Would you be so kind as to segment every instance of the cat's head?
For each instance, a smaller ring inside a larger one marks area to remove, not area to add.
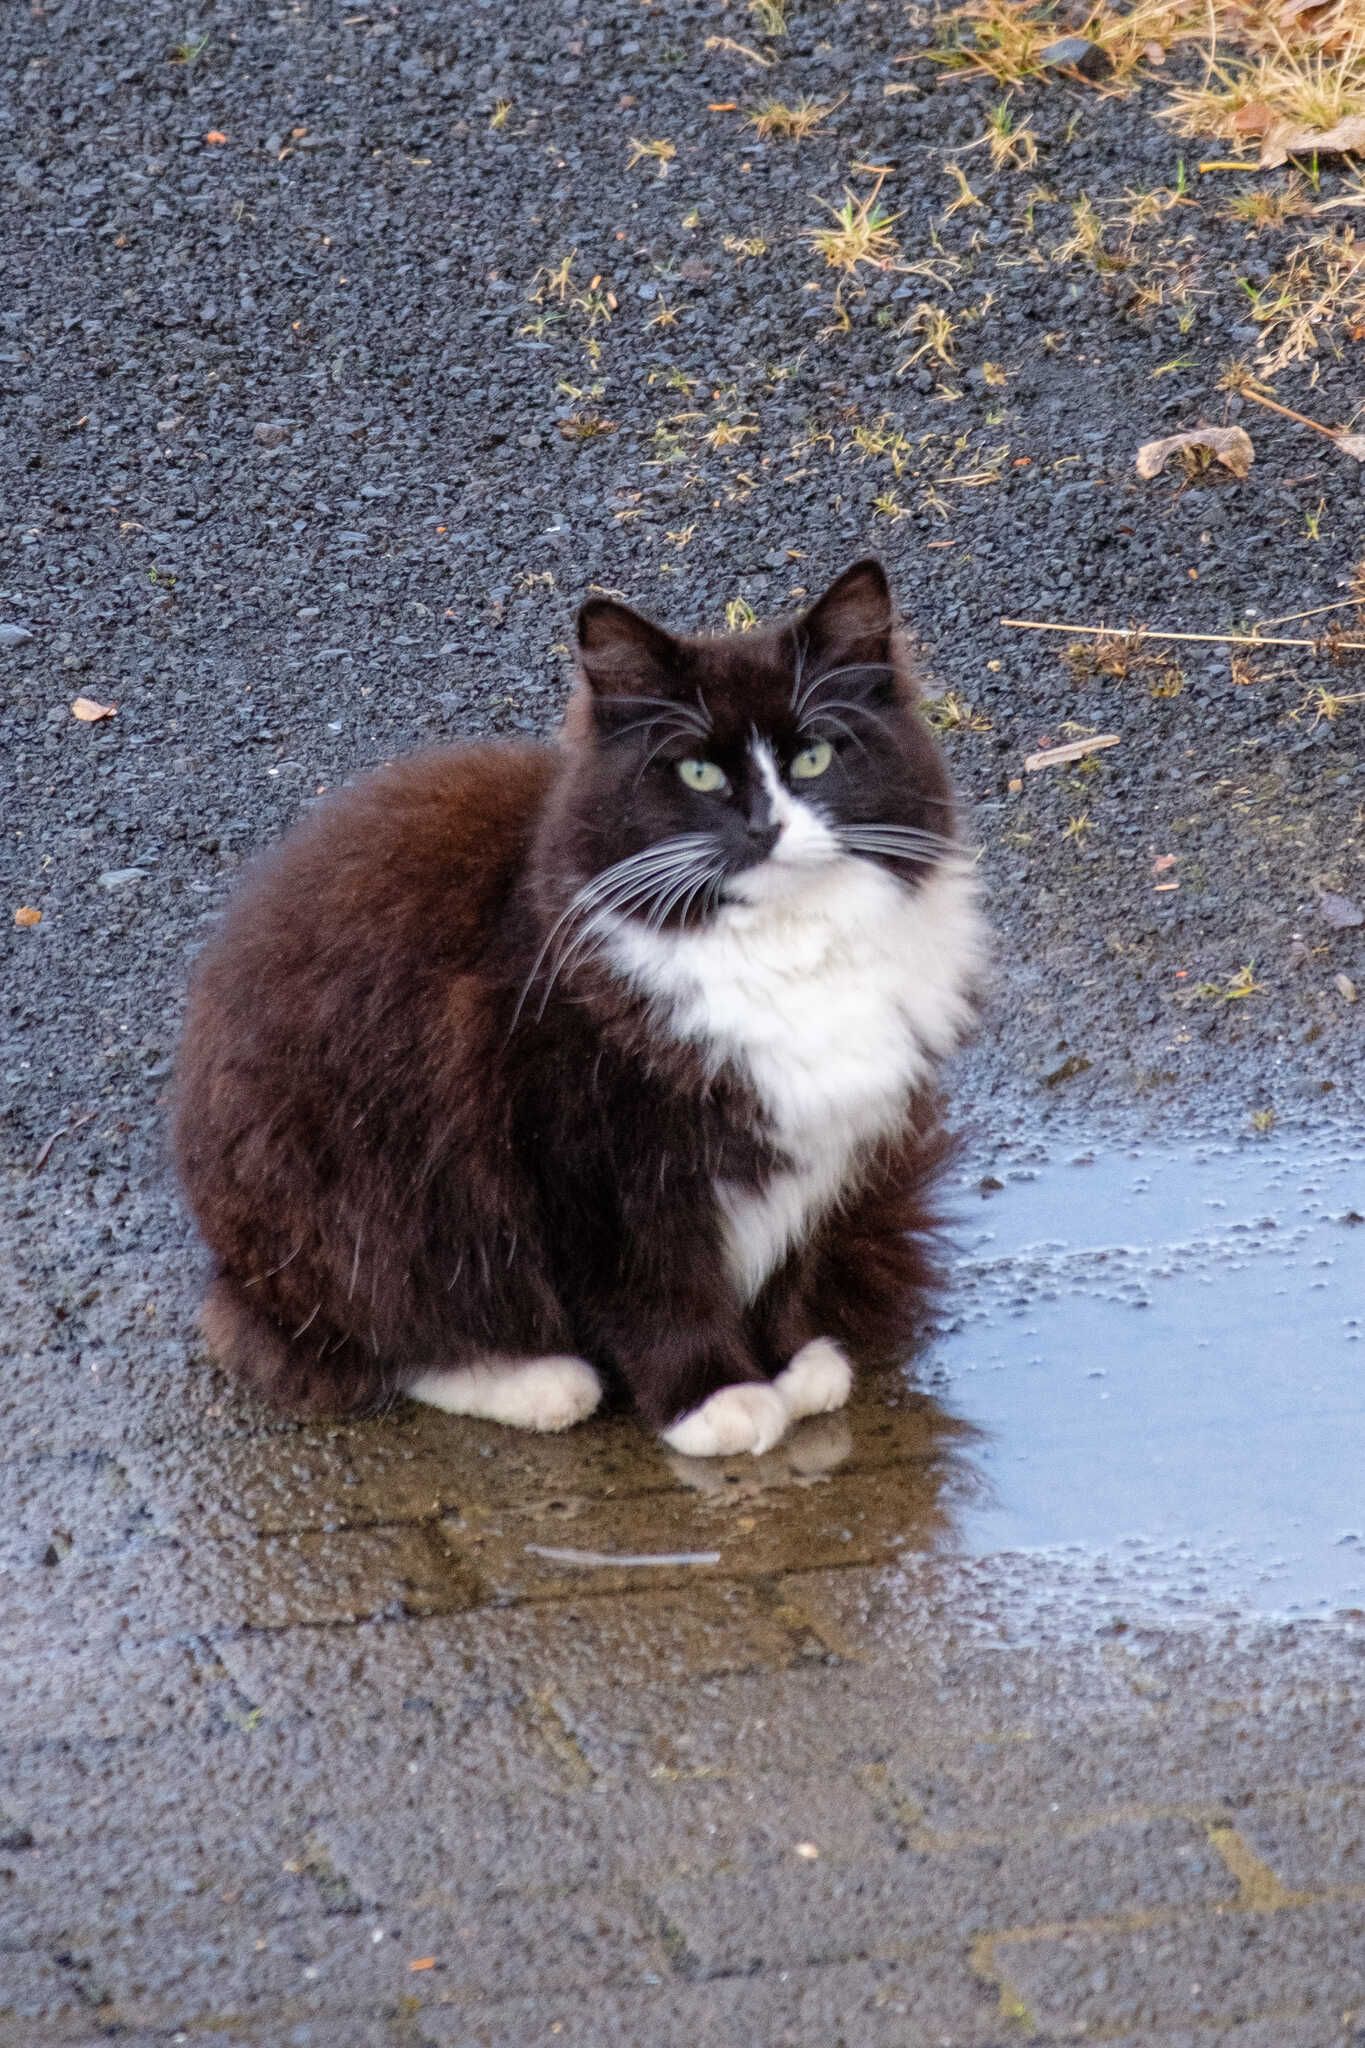
[[[874,862],[911,888],[954,850],[951,789],[937,746],[915,703],[915,689],[899,643],[892,596],[881,564],[867,558],[851,567],[805,611],[751,632],[711,636],[676,635],[611,598],[591,597],[578,614],[581,681],[564,728],[569,767],[556,808],[555,839],[575,886],[593,885],[601,908],[664,926],[713,916],[728,903],[782,900],[850,860]]]

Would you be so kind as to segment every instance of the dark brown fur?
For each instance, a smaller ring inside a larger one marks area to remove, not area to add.
[[[642,1005],[587,956],[557,980],[543,940],[575,889],[614,860],[688,826],[690,792],[646,757],[659,735],[624,733],[625,697],[704,702],[713,728],[707,752],[741,780],[744,738],[753,722],[783,738],[793,688],[793,625],[733,638],[679,640],[614,607],[586,606],[580,630],[585,674],[560,746],[479,746],[409,758],[328,801],[254,871],[195,975],[178,1078],[176,1149],[184,1186],[217,1266],[203,1321],[213,1353],[266,1398],[297,1411],[344,1412],[382,1405],[421,1372],[494,1355],[580,1354],[596,1365],[661,1427],[725,1384],[772,1375],[808,1337],[834,1336],[858,1358],[904,1355],[932,1277],[930,1184],[945,1146],[935,1100],[914,1103],[902,1139],[872,1162],[854,1199],[826,1221],[744,1311],[725,1272],[714,1188],[717,1177],[757,1185],[776,1163],[754,1101],[738,1074],[708,1076],[696,1054],[657,1031]],[[865,591],[840,613],[837,587],[801,624],[805,661],[855,669],[867,703],[866,813],[951,830],[950,790],[885,619]],[[726,858],[747,861],[741,787]],[[664,769],[688,743],[664,741]]]

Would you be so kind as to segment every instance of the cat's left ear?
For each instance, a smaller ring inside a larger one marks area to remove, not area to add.
[[[614,599],[593,597],[580,606],[577,624],[578,651],[583,676],[597,697],[663,694],[677,670],[678,644],[666,630]]]
[[[869,556],[853,564],[825,592],[801,617],[801,629],[811,659],[822,668],[887,665],[892,659],[892,644],[897,622],[893,600],[885,572],[879,560]]]

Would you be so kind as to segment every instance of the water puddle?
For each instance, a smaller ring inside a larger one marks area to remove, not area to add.
[[[1365,1163],[1345,1137],[1308,1146],[1279,1138],[1031,1158],[1004,1150],[956,1200],[956,1288],[915,1377],[972,1432],[951,1454],[959,1468],[950,1521],[932,1546],[961,1553],[1099,1553],[1138,1566],[1162,1558],[1209,1599],[1279,1614],[1365,1607]]]
[[[953,1191],[952,1285],[921,1354],[902,1371],[863,1377],[849,1409],[805,1423],[767,1456],[708,1462],[659,1452],[628,1416],[558,1440],[463,1432],[442,1456],[469,1456],[467,1511],[449,1525],[498,1599],[529,1598],[578,1575],[598,1589],[681,1584],[708,1570],[740,1577],[931,1559],[1014,1560],[999,1585],[1111,1598],[1122,1611],[1201,1616],[1214,1609],[1306,1616],[1365,1607],[1365,1172],[1349,1135],[1308,1141],[1278,1136],[1163,1146],[971,1145],[971,1172]]]

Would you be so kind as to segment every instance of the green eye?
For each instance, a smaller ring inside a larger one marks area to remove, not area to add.
[[[814,743],[795,756],[791,764],[791,774],[794,778],[812,779],[824,774],[833,759],[833,749],[830,743],[822,740]]]
[[[701,793],[716,793],[728,788],[727,777],[717,765],[709,761],[689,757],[677,763],[679,776],[689,788]]]

